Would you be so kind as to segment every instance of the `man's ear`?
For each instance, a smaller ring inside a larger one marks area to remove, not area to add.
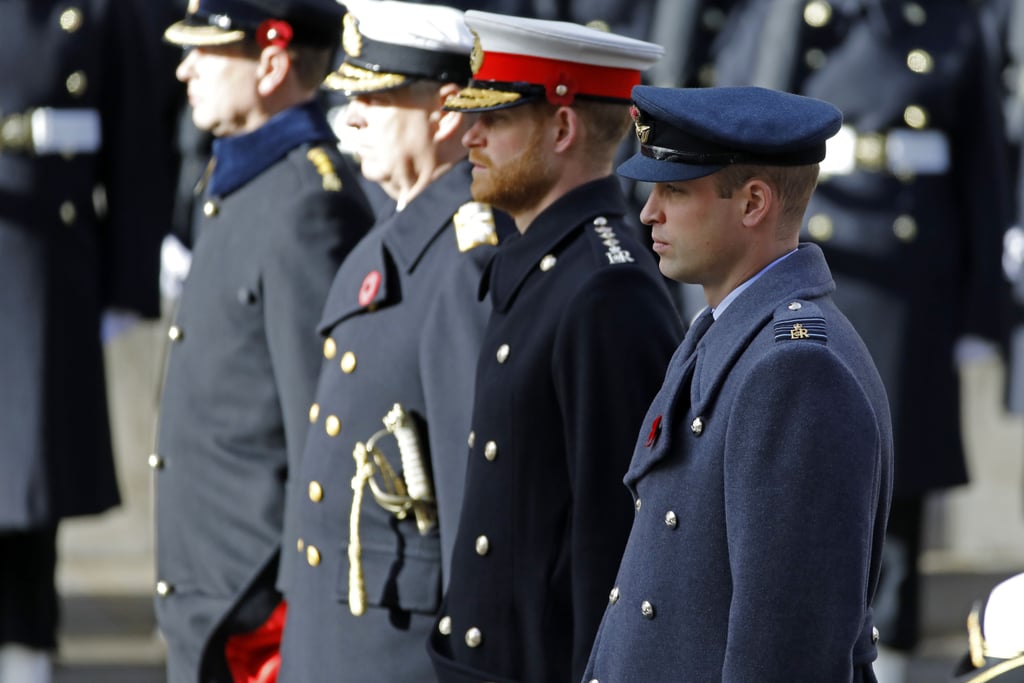
[[[577,141],[581,134],[581,127],[582,123],[576,111],[569,106],[561,106],[555,112],[551,120],[551,125],[555,127],[553,131],[553,150],[557,153],[563,153],[571,148]]]
[[[285,81],[291,70],[292,59],[289,53],[284,49],[275,45],[269,45],[261,51],[257,67],[257,74],[258,78],[257,89],[260,95],[266,97],[271,95],[278,90]]]
[[[459,92],[460,87],[453,83],[445,83],[438,90],[437,109],[430,114],[430,120],[435,125],[434,140],[440,142],[462,133],[461,127],[464,119],[463,113],[456,111],[447,111],[442,108],[446,100]]]
[[[756,227],[765,221],[771,211],[776,209],[778,198],[771,185],[759,178],[755,177],[747,181],[742,187],[743,211],[743,224],[747,227]]]

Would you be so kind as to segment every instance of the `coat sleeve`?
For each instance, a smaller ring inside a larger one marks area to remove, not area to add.
[[[728,419],[724,466],[725,510],[731,577],[733,589],[723,681],[850,681],[853,645],[860,634],[868,600],[873,531],[877,522],[882,469],[879,418],[858,382],[826,346],[800,342],[776,349],[761,359],[743,381]]]
[[[328,292],[341,262],[365,233],[371,219],[363,204],[357,201],[356,196],[322,191],[315,186],[307,190],[282,194],[282,201],[288,202],[283,214],[289,229],[278,230],[267,255],[263,278],[265,305],[265,323],[272,366],[284,420],[289,464],[294,467],[300,460],[309,426],[308,416],[322,359],[321,342],[316,330]]]
[[[617,269],[613,266],[603,269],[566,308],[566,316],[560,323],[553,360],[553,377],[562,414],[572,498],[570,540],[572,564],[573,645],[572,660],[573,680],[580,680],[617,571],[634,516],[631,498],[622,484],[646,410],[661,385],[669,359],[682,336],[682,325],[665,291],[656,280],[636,269]]]

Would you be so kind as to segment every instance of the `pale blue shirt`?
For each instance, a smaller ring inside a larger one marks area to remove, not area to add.
[[[712,311],[713,318],[717,320],[737,297],[765,273],[798,250],[794,249],[770,263],[753,276],[738,286],[727,295]]]

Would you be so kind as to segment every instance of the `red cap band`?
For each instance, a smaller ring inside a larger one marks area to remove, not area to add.
[[[580,94],[584,95],[629,100],[633,86],[641,83],[640,70],[593,65],[518,54],[486,52],[480,68],[474,75],[474,80],[509,82],[524,81],[544,86],[548,101],[556,105],[571,104],[575,95]]]

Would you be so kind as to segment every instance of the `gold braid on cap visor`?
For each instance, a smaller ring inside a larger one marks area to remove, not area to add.
[[[403,85],[408,79],[405,75],[385,72],[375,72],[357,67],[343,61],[339,69],[329,74],[324,81],[324,87],[333,90],[357,93],[390,89]]]
[[[484,108],[507,104],[517,101],[523,97],[522,93],[467,87],[447,99],[444,104],[444,108],[455,109],[467,109]]]

